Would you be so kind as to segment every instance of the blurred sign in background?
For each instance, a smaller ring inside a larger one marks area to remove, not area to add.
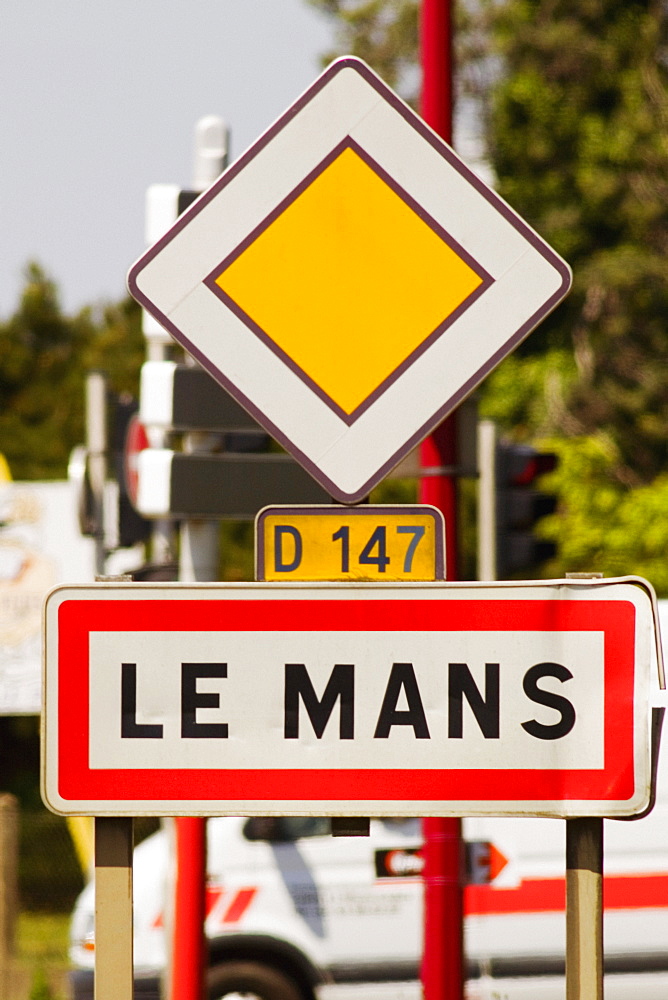
[[[81,535],[76,519],[76,501],[73,484],[66,482],[11,482],[6,477],[0,484],[0,715],[37,714],[41,711],[41,607],[46,593],[56,584],[70,580],[94,580],[94,541]]]

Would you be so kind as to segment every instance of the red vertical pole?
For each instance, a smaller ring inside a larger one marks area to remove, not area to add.
[[[427,818],[423,820],[424,854],[424,944],[421,976],[425,1000],[462,1000],[464,987],[462,853],[461,819]],[[421,101],[422,118],[447,142],[452,142],[452,45],[451,0],[421,0],[420,52],[423,75]],[[421,465],[420,502],[433,504],[443,512],[446,526],[446,578],[452,580],[457,579],[457,512],[455,467],[457,462],[456,414],[452,414],[422,444],[420,454]]]
[[[204,1000],[205,992],[206,947],[204,934],[206,869],[206,820],[199,817],[180,817],[175,820],[176,850],[176,878],[174,903],[175,915],[169,1000]]]
[[[420,55],[422,70],[422,83],[420,111],[423,118],[447,143],[452,141],[452,49],[451,0],[422,0],[420,22]]]

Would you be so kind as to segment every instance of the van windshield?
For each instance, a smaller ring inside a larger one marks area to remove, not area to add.
[[[246,822],[243,828],[243,834],[248,841],[292,842],[303,838],[329,835],[331,831],[331,823],[329,817],[251,817]]]

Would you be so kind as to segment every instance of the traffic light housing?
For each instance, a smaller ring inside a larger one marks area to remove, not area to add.
[[[134,506],[128,486],[127,471],[127,457],[128,433],[132,419],[138,411],[138,402],[125,393],[113,400],[111,416],[110,453],[110,471],[118,484],[118,547],[125,548],[148,540],[151,530],[151,523],[139,514]]]
[[[496,500],[496,567],[498,580],[533,575],[542,563],[555,556],[557,550],[554,542],[536,536],[533,531],[537,523],[544,517],[555,512],[557,505],[556,495],[537,489],[537,483],[543,475],[554,470],[559,462],[555,453],[542,452],[528,445],[498,442],[496,447],[495,466]]]

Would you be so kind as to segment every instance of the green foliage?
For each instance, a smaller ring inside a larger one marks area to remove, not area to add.
[[[135,398],[139,398],[139,379],[141,366],[145,359],[146,346],[141,327],[141,309],[134,299],[127,297],[119,302],[105,305],[95,323],[92,337],[89,340],[83,361],[86,371],[97,370],[102,371],[107,375],[110,392],[120,395],[126,393]]]
[[[28,267],[26,283],[17,312],[0,329],[0,451],[4,453],[15,478],[53,478],[64,474],[71,445],[83,439],[83,375],[81,360],[92,331],[85,315],[69,322],[61,313],[55,288],[35,264]]]
[[[662,595],[668,595],[668,562],[665,557],[668,546],[668,473],[661,473],[649,483],[638,485],[630,481],[613,437],[605,427],[592,435],[577,433],[578,425],[565,404],[576,375],[574,360],[566,349],[552,348],[543,353],[526,356],[512,354],[492,375],[481,397],[481,415],[493,420],[515,439],[530,441],[546,451],[554,451],[559,457],[559,467],[541,481],[541,488],[558,493],[558,513],[542,520],[537,533],[558,543],[558,556],[542,567],[542,577],[561,577],[567,572],[603,572],[605,576],[635,574],[647,577]]]
[[[570,439],[553,439],[540,442],[541,446],[559,454],[559,467],[542,480],[543,488],[556,490],[559,498],[558,513],[542,520],[541,529],[544,536],[558,541],[558,558],[545,567],[544,576],[561,576],[567,572],[601,572],[606,576],[636,574],[649,579],[661,595],[668,595],[668,520],[665,513],[668,508],[668,473],[661,474],[649,485],[631,488],[614,477],[618,459],[611,440],[601,434]]]
[[[515,355],[505,361],[483,389],[483,410],[519,437],[560,436],[549,444],[562,458],[553,480],[560,493],[559,514],[545,522],[545,530],[559,542],[559,558],[544,570],[548,576],[570,571],[601,571],[608,575],[635,573],[647,576],[662,593],[668,593],[665,557],[666,461],[668,457],[668,339],[665,333],[668,298],[665,265],[668,202],[666,198],[668,90],[666,86],[666,10],[656,4],[629,0],[509,0],[494,6],[488,22],[502,69],[489,101],[488,142],[501,194],[570,261],[575,275],[572,295]]]
[[[488,379],[479,395],[481,416],[495,421],[503,430],[510,431],[517,440],[527,440],[557,431],[567,434],[579,429],[567,407],[567,401],[577,374],[576,365],[570,350],[556,347],[539,354],[525,355],[514,353],[507,358]]]
[[[417,483],[415,479],[407,478],[391,478],[383,481],[371,494],[369,498],[370,503],[390,505],[413,504],[417,503]]]
[[[106,307],[98,316],[89,308],[70,318],[62,314],[55,285],[34,262],[26,268],[26,281],[17,310],[6,322],[0,324],[0,451],[7,458],[13,477],[17,479],[42,479],[65,478],[71,448],[84,441],[85,375],[91,369],[107,370],[112,390],[137,392],[139,367],[143,353],[139,307],[130,300]]]
[[[666,121],[668,117],[668,81],[665,61],[667,14],[663,5],[628,0],[505,0],[489,14],[491,37],[502,66],[488,106],[488,143],[501,194],[571,263],[575,275],[572,295],[525,345],[522,352],[541,352],[554,345],[572,350],[578,371],[566,401],[573,432],[590,434],[604,426],[614,442],[627,481],[646,484],[664,469],[668,455],[668,382],[663,375],[668,363],[668,343],[664,329],[668,298],[664,264],[668,226]]]
[[[36,913],[70,912],[77,896],[83,888],[84,880],[65,818],[53,814],[42,806],[38,809],[22,810],[19,852],[19,895],[22,909]],[[32,776],[35,784],[39,773],[38,769]]]
[[[68,937],[70,914],[34,913],[23,911],[18,914],[15,943],[14,968],[8,997],[3,996],[3,1000],[23,1000],[42,997],[51,1000],[63,1000],[70,994],[67,989],[68,955]]]
[[[414,102],[416,96],[414,82],[415,55],[418,43],[418,0],[306,0],[309,4],[333,19],[336,25],[336,51],[325,54],[322,61],[325,65],[338,56],[344,54],[354,55],[362,59],[378,72],[381,77],[407,100]]]
[[[44,970],[40,967],[35,972],[29,995],[29,1000],[56,1000],[56,996],[52,990]]]
[[[668,8],[654,0],[469,0],[456,6],[459,90],[477,98],[489,157],[500,194],[568,260],[575,274],[572,294],[485,383],[480,390],[480,412],[520,441],[546,438],[562,459],[552,478],[560,496],[559,513],[546,520],[544,530],[559,543],[559,558],[544,568],[547,576],[577,570],[643,574],[667,595],[665,510],[668,499],[668,338],[665,331],[668,302],[665,261],[668,238]],[[416,29],[403,29],[399,12],[409,5],[381,0],[308,0],[339,21],[341,53],[349,51],[366,59],[392,86],[417,61]]]
[[[219,577],[221,581],[239,582],[255,580],[254,565],[254,526],[252,522],[232,521],[223,521],[220,527],[220,554]]]

